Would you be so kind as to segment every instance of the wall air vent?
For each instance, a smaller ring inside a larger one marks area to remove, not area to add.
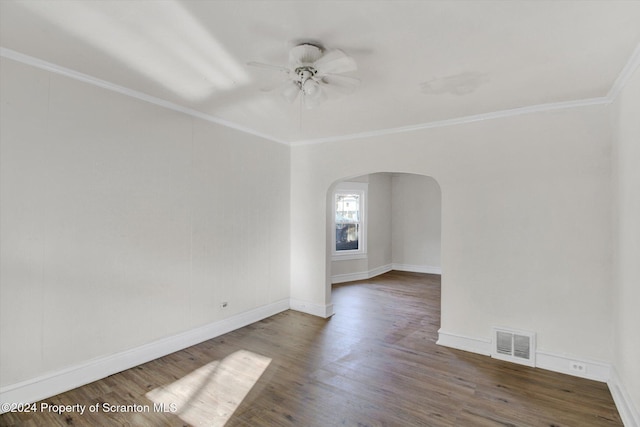
[[[492,357],[503,360],[534,367],[535,365],[535,333],[502,328],[493,328],[493,342]]]

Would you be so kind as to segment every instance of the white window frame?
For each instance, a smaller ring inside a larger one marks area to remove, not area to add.
[[[333,194],[331,206],[332,228],[331,233],[332,239],[332,260],[336,261],[358,259],[363,259],[367,257],[367,245],[366,241],[367,227],[367,207],[368,183],[356,182],[341,182],[335,188]],[[355,250],[346,250],[336,251],[336,214],[335,210],[336,202],[336,196],[340,194],[358,194],[360,197],[359,215],[360,214],[358,243],[359,248]]]

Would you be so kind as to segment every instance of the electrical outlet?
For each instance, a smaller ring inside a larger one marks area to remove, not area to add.
[[[228,302],[225,301],[221,303],[220,306],[221,309],[226,309],[228,306]]]
[[[581,362],[575,361],[570,361],[569,363],[569,367],[571,371],[579,372],[580,373],[585,374],[587,370],[586,364]]]

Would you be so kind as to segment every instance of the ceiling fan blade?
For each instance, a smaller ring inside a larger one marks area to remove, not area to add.
[[[280,66],[252,61],[246,63],[248,64],[246,65],[259,68],[266,69],[283,72],[288,74],[291,71],[286,67]]]
[[[314,66],[318,72],[319,75],[323,75],[335,73],[344,73],[358,70],[357,69],[357,65],[354,59],[348,56],[341,50],[336,49],[327,52],[322,57],[315,61]]]
[[[308,95],[303,93],[303,100],[304,104],[307,109],[311,109],[316,107],[321,104],[327,100],[327,95],[325,91],[320,87],[317,88],[319,89],[312,94],[314,95]]]
[[[281,93],[288,102],[293,103],[297,97],[300,91],[300,88],[296,82],[289,80],[280,87]]]
[[[277,76],[280,78],[273,78],[268,81],[264,84],[261,85],[260,90],[263,92],[282,92],[287,85],[292,81],[288,79],[283,79],[282,76]]]
[[[360,79],[351,76],[347,76],[335,74],[329,74],[322,77],[320,81],[324,84],[324,87],[330,87],[341,93],[345,94],[352,93],[361,83]]]

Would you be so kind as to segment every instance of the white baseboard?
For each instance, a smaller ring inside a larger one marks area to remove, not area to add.
[[[394,263],[378,267],[367,271],[333,275],[331,278],[331,283],[334,284],[362,280],[366,280],[393,270],[409,272],[436,274],[441,275],[441,268],[432,266],[400,264]]]
[[[625,427],[640,427],[640,411],[635,405],[621,381],[615,368],[616,367],[612,367],[610,372],[611,374],[608,382],[607,383],[621,418]]]
[[[350,273],[333,275],[331,278],[331,283],[334,284],[342,283],[361,280],[365,280],[371,278],[368,274],[368,272],[359,272],[355,273]]]
[[[611,372],[611,365],[606,363],[559,355],[543,351],[537,350],[535,360],[535,367],[561,373],[603,382],[607,382],[610,378]],[[437,344],[482,355],[491,356],[492,352],[492,341],[489,339],[481,339],[461,335],[444,331],[440,328]],[[582,372],[577,372],[570,369],[570,362],[576,361],[585,365],[586,369]]]
[[[392,268],[393,270],[410,272],[434,274],[441,275],[442,273],[441,267],[430,266],[422,265],[411,265],[405,264],[393,263]]]
[[[640,413],[620,380],[614,367],[606,363],[559,355],[543,351],[536,351],[535,367],[561,373],[607,383],[617,409],[625,427],[640,427]],[[491,340],[480,339],[447,332],[440,329],[437,344],[482,355],[491,356],[492,344]],[[579,362],[585,365],[585,372],[577,372],[570,369],[570,362]]]
[[[347,282],[361,280],[366,280],[384,273],[388,272],[392,270],[392,264],[388,264],[383,266],[382,266],[363,272],[340,274],[332,276],[331,281],[332,284],[342,283]]]
[[[0,388],[0,403],[32,403],[81,386],[172,353],[243,327],[289,309],[289,301],[285,299],[188,331],[131,349],[108,356],[95,359],[51,373]]]
[[[611,365],[606,363],[588,360],[556,354],[538,350],[536,352],[536,367],[539,368],[561,373],[602,382],[606,382],[610,379],[611,371]],[[570,369],[571,362],[579,362],[585,366],[585,370],[581,373]]]
[[[301,300],[293,299],[289,299],[289,305],[290,309],[301,312],[313,315],[318,317],[327,318],[331,317],[334,313],[334,308],[332,304],[323,305]]]
[[[438,332],[438,339],[436,344],[448,347],[480,354],[487,356],[491,356],[491,340],[487,339],[479,339],[461,335],[446,332],[441,329]]]

